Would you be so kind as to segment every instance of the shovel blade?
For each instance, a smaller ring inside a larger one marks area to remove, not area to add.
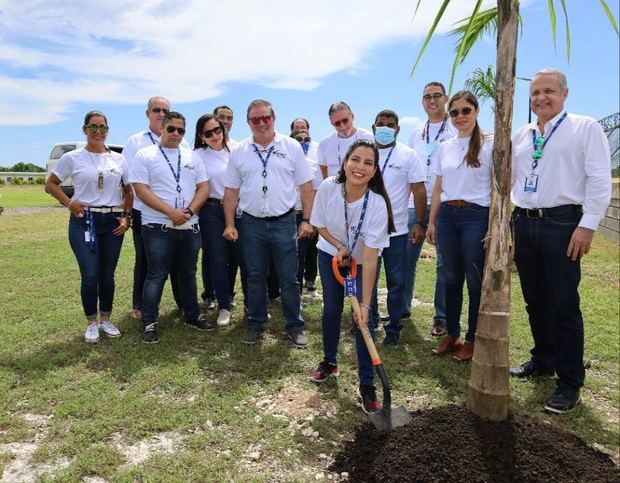
[[[371,421],[377,430],[382,431],[387,431],[399,426],[403,426],[409,423],[413,420],[408,411],[402,406],[387,408],[384,405],[380,410],[369,415]]]

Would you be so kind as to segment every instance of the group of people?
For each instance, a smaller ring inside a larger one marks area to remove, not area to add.
[[[238,143],[228,136],[233,122],[233,110],[223,105],[197,119],[193,150],[184,139],[187,120],[162,97],[150,98],[147,108],[148,128],[130,137],[121,156],[105,147],[109,127],[104,113],[89,111],[82,126],[87,146],[62,156],[45,185],[47,190],[70,210],[69,239],[80,269],[82,303],[87,320],[86,342],[98,342],[100,331],[114,338],[121,333],[110,320],[114,294],[114,274],[125,232],[132,227],[135,256],[132,316],[143,321],[143,342],[159,342],[156,328],[164,283],[169,276],[174,298],[187,325],[205,331],[229,325],[235,301],[235,279],[240,270],[247,327],[241,342],[255,345],[266,328],[269,298],[280,296],[287,337],[298,348],[308,344],[300,309],[302,283],[312,291],[318,265],[323,297],[322,331],[324,358],[308,377],[317,383],[339,375],[337,355],[345,293],[339,281],[343,276],[355,281],[362,315],[353,317],[360,383],[358,392],[363,410],[370,413],[382,407],[375,392],[372,363],[360,332],[367,329],[375,339],[378,321],[377,284],[382,266],[386,277],[388,322],[385,326],[384,346],[398,346],[404,319],[410,317],[417,263],[424,240],[436,246],[437,258],[432,335],[442,339],[432,352],[436,357],[451,354],[455,362],[467,362],[473,358],[484,267],[491,193],[493,138],[478,125],[479,104],[472,92],[460,91],[449,98],[441,82],[427,83],[421,99],[428,120],[411,135],[408,145],[397,140],[400,129],[398,113],[387,109],[378,112],[370,131],[355,126],[353,110],[343,101],[333,103],[327,113],[334,132],[318,143],[311,140],[309,122],[301,117],[292,121],[290,136],[275,131],[276,115],[270,102],[260,99],[250,102],[245,116],[252,135]],[[513,139],[513,240],[516,262],[534,340],[531,360],[509,371],[515,377],[558,375],[556,390],[544,408],[561,414],[579,403],[579,391],[584,382],[583,351],[583,321],[579,307],[580,258],[586,254],[611,196],[609,145],[600,126],[593,119],[566,113],[564,106],[568,91],[565,75],[554,69],[542,69],[531,80],[531,107],[538,119],[518,130]],[[200,310],[196,277],[198,256],[202,247],[202,297],[207,307],[219,309],[215,324]],[[469,301],[466,333],[461,337],[461,315],[465,280]],[[76,193],[69,199],[58,185],[72,175]]]

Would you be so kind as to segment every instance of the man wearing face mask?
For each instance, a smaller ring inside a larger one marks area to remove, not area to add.
[[[317,170],[318,168],[318,148],[319,144],[315,141],[311,140],[310,133],[310,126],[308,121],[304,118],[296,118],[291,123],[291,137],[295,137],[298,132],[305,131],[305,135],[300,142],[307,159],[314,160],[317,164]],[[308,142],[303,142],[303,139],[308,139]]]
[[[407,247],[408,243],[420,244],[424,240],[425,230],[426,191],[424,186],[425,176],[422,164],[414,150],[396,140],[400,129],[398,116],[394,111],[385,109],[379,112],[372,127],[376,144],[379,149],[379,164],[386,190],[390,198],[396,231],[390,235],[390,246],[384,249],[381,255],[385,269],[386,282],[388,291],[387,305],[390,322],[385,326],[386,336],[383,342],[384,346],[394,346],[398,344],[402,327],[401,319],[405,284]],[[408,228],[408,201],[411,193],[414,197],[416,209],[416,221],[410,232]],[[373,305],[373,312],[378,316],[377,304],[375,295]]]

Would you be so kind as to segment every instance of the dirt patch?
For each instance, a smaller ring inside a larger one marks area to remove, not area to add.
[[[542,421],[522,415],[512,415],[503,423],[491,423],[482,421],[465,408],[453,405],[412,413],[414,420],[410,425],[379,434],[371,425],[365,425],[358,431],[354,440],[346,444],[344,450],[337,455],[331,469],[338,472],[347,471],[354,482],[468,481],[485,482],[595,481],[618,481],[619,471],[608,456],[592,448],[574,435],[562,431]]]
[[[257,399],[255,403],[258,409],[267,413],[274,414],[284,414],[296,418],[312,415],[317,416],[323,415],[330,416],[337,412],[335,405],[331,402],[322,400],[320,396],[316,391],[312,391],[291,385],[282,388],[277,394],[265,396]]]

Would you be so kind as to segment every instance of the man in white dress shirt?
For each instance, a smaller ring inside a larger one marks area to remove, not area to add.
[[[567,80],[563,73],[554,69],[543,69],[534,76],[530,88],[530,104],[538,120],[522,127],[513,138],[513,179],[512,200],[516,207],[513,214],[515,258],[534,342],[530,360],[509,372],[515,377],[550,376],[556,373],[558,377],[555,392],[545,406],[548,411],[558,413],[570,412],[580,400],[579,393],[585,378],[583,358],[584,346],[584,332],[578,288],[580,280],[580,258],[589,252],[593,236],[610,200],[611,194],[611,174],[609,145],[601,127],[593,118],[567,113],[564,106],[568,93]]]
[[[213,115],[224,124],[228,134],[228,139],[227,144],[229,149],[233,150],[232,149],[238,142],[230,137],[230,132],[232,128],[234,117],[233,111],[229,106],[225,105],[221,105],[216,107],[213,111]]]

